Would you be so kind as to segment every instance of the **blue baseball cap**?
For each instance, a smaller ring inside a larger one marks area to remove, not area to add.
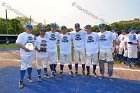
[[[57,24],[56,23],[52,23],[51,26],[51,28],[57,28]]]
[[[99,32],[99,30],[94,31],[97,32]]]
[[[32,30],[33,26],[31,24],[27,24],[26,27],[27,28],[31,28]]]
[[[133,26],[129,29],[132,30],[137,30],[137,27],[135,26]]]
[[[40,30],[41,32],[45,32],[47,30],[43,27],[41,27]]]
[[[131,29],[128,29],[128,33],[131,32]]]
[[[104,28],[105,26],[105,24],[100,24],[99,23],[98,28]]]
[[[122,32],[126,32],[127,34],[127,30],[122,30]]]
[[[112,31],[113,29],[116,33],[118,30],[118,28],[112,28]]]
[[[136,33],[140,33],[140,29],[136,31],[138,32]]]
[[[68,28],[64,25],[62,27],[61,25],[61,30],[64,29]]]
[[[83,28],[88,29],[92,28],[91,27],[91,25],[87,25]]]
[[[77,23],[76,22],[75,27],[80,27],[80,25],[81,24]]]

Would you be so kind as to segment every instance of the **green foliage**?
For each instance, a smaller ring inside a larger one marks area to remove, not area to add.
[[[24,26],[30,22],[30,19],[25,17],[17,17],[12,19],[7,19],[7,27],[9,28],[7,29],[6,28],[6,19],[2,18],[0,18],[0,34],[6,34],[8,29],[8,32],[8,34],[18,34],[24,31]],[[139,18],[135,18],[135,19],[127,21],[123,21],[115,22],[109,25],[104,26],[106,27],[106,30],[111,31],[112,28],[118,28],[120,34],[121,32],[121,30],[128,30],[131,26],[135,26],[139,28],[137,29],[140,29],[140,20]],[[41,27],[45,27],[46,29],[46,31],[50,31],[51,29],[50,24],[42,25],[44,24],[40,23],[39,24],[32,26],[34,27],[33,32],[33,34],[39,35],[39,30]],[[94,31],[98,30],[98,26],[96,25],[92,27],[92,31]],[[68,32],[74,31],[73,30],[73,28],[68,28]],[[60,28],[58,24],[57,32],[60,32]]]
[[[24,31],[23,27],[19,20],[15,19],[17,18],[13,19],[7,19],[7,27],[8,27],[6,30],[6,19],[0,18],[0,34],[7,34],[7,30],[8,30],[8,34],[18,34]]]

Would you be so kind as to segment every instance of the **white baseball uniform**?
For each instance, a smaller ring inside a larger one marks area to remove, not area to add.
[[[137,58],[137,51],[138,53],[137,45],[133,45],[128,43],[128,42],[137,43],[138,39],[138,37],[136,33],[131,34],[130,32],[127,37],[128,49],[128,57],[131,58]]]
[[[139,42],[138,49],[139,47],[138,52],[138,57],[140,60],[140,32],[138,35],[138,44]]]
[[[67,64],[70,65],[72,61],[71,54],[71,45],[72,41],[71,43],[72,38],[71,35],[67,34],[60,34],[60,62],[63,66],[65,62],[69,63]]]
[[[138,39],[139,47],[139,52],[140,50],[140,32],[138,35]]]
[[[44,37],[38,36],[35,41],[35,48],[36,46],[39,50],[43,49],[47,50],[43,52],[42,51],[40,52],[36,51],[36,58],[37,68],[40,69],[42,68],[42,64],[43,64],[43,68],[47,68],[48,66],[48,58],[47,45],[47,39]]]
[[[31,52],[26,52],[24,49],[20,48],[20,52],[21,64],[21,68],[19,69],[23,70],[27,70],[25,69],[32,67],[34,60],[34,50],[31,50]],[[19,34],[17,39],[16,42],[17,43],[19,43],[23,45],[24,46],[28,43],[32,43],[34,46],[34,36],[33,35],[26,32],[22,32],[24,33]]]
[[[100,60],[113,61],[112,53],[113,49],[112,41],[117,39],[113,36],[112,32],[108,31],[103,31],[105,32],[100,32],[98,33],[99,37],[99,56],[100,54],[99,58]]]
[[[78,63],[80,57],[81,60],[81,63],[84,64],[85,62],[85,38],[86,32],[83,30],[78,31],[80,32],[72,31],[71,33],[74,44],[74,57],[75,63]]]
[[[113,35],[116,41],[118,40],[118,35],[115,31],[113,34]]]
[[[118,38],[119,42],[120,42],[119,47],[119,54],[121,54],[122,55],[124,48],[126,35],[120,34]]]
[[[45,36],[47,40],[47,45],[48,49],[47,47],[48,51],[48,55],[50,64],[57,64],[58,63],[58,59],[57,48],[57,42],[59,39],[59,33],[58,32],[54,32],[54,33],[50,31],[51,32],[46,32]]]
[[[92,34],[86,34],[85,38],[85,42],[86,56],[86,66],[90,66],[91,65],[91,61],[95,66],[97,64],[98,60],[98,56],[99,48],[98,44],[99,40],[99,36],[94,32],[90,33]]]
[[[125,45],[124,47],[124,52],[123,56],[126,57],[128,57],[128,50],[125,50]],[[125,42],[127,42],[127,40],[128,34],[127,34],[124,39],[125,44],[126,43],[126,47],[129,45]]]

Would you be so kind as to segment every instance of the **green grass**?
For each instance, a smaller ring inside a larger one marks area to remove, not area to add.
[[[0,48],[13,48],[17,47],[16,44],[0,44]]]

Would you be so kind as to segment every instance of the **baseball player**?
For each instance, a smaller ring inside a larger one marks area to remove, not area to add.
[[[126,52],[124,46],[125,48],[125,41],[127,33],[127,30],[122,30],[122,34],[120,34],[118,38],[119,46],[119,51],[118,58],[121,62],[121,57],[122,59],[122,63],[125,63],[126,59],[127,59],[125,55],[127,54],[127,52]],[[123,53],[124,51],[124,55],[123,57]],[[126,53],[126,54],[125,54],[125,53]]]
[[[87,25],[86,24],[85,29],[87,33],[85,37],[85,42],[86,56],[86,62],[87,76],[91,75],[90,74],[90,66],[92,61],[93,67],[93,71],[94,77],[97,77],[97,75],[95,71],[96,71],[96,66],[98,62],[98,54],[99,48],[98,44],[99,40],[99,36],[96,34],[98,33],[92,32],[91,27],[91,25]]]
[[[138,30],[138,44],[139,42],[138,49],[138,61],[140,61],[140,30]]]
[[[82,73],[84,77],[85,75],[85,41],[84,43],[86,32],[85,31],[80,29],[80,25],[81,24],[77,23],[75,25],[75,31],[72,31],[71,33],[74,44],[74,54],[75,68],[75,77],[78,73],[78,64],[79,58],[81,60],[82,66]]]
[[[127,37],[127,42],[128,56],[128,61],[127,59],[128,63],[130,69],[131,68],[133,64],[135,67],[135,61],[136,63],[138,48],[137,50],[138,44],[138,37],[136,33],[137,28],[134,26],[130,28],[130,32]]]
[[[31,24],[27,24],[25,30],[26,31],[18,35],[18,37],[16,41],[16,44],[19,48],[20,46],[20,54],[21,62],[20,73],[20,77],[19,88],[23,88],[24,87],[24,83],[23,80],[27,69],[28,75],[27,81],[28,80],[31,84],[33,81],[31,77],[32,70],[32,66],[34,61],[34,35],[33,37],[32,32],[33,28]]]
[[[41,82],[41,73],[42,65],[43,63],[44,73],[45,71],[44,76],[45,78],[49,78],[48,74],[47,73],[48,61],[47,46],[47,41],[45,37],[44,36],[46,31],[45,28],[40,28],[40,32],[39,30],[40,34],[38,37],[36,37],[35,43],[36,57],[37,70],[38,74],[38,81]]]
[[[105,61],[108,62],[108,76],[110,79],[111,80],[112,80],[113,70],[113,66],[114,62],[112,54],[113,48],[114,45],[115,47],[116,43],[116,39],[113,35],[112,32],[108,31],[105,30],[105,24],[99,24],[99,31],[101,32],[98,33],[99,37],[99,58],[100,62],[99,60],[100,74],[101,74],[100,79],[103,79],[104,75],[104,65]],[[112,40],[113,42],[113,47],[112,44]]]
[[[113,47],[113,55],[117,57],[118,60],[120,59],[118,57],[119,57],[118,52],[119,50],[119,46],[117,45]],[[118,28],[113,28],[112,31],[113,35],[115,38],[118,44]],[[113,42],[112,41],[112,43],[113,43]]]
[[[72,64],[71,51],[71,42],[72,38],[70,34],[67,33],[67,27],[63,25],[62,27],[61,25],[61,32],[59,40],[60,40],[60,77],[61,77],[63,73],[64,63],[67,62],[68,64],[69,71],[71,76],[73,76],[72,68]]]
[[[57,63],[58,63],[57,48],[57,43],[59,39],[59,34],[60,33],[56,32],[57,28],[57,24],[56,23],[52,23],[51,26],[51,31],[47,32],[46,31],[45,37],[47,40],[48,54],[50,66],[51,72],[52,72],[51,75],[53,78],[55,76]]]

